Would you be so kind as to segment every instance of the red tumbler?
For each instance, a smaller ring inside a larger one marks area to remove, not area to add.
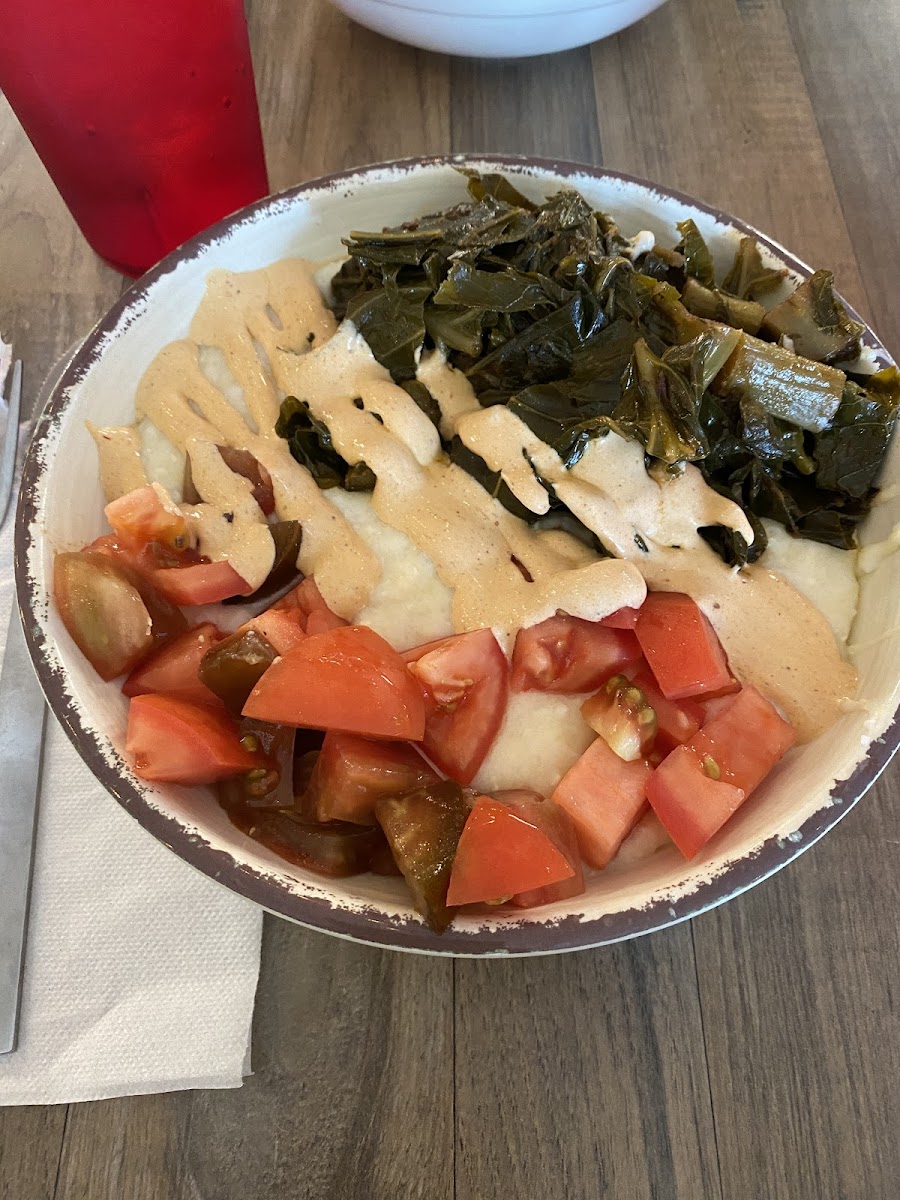
[[[130,275],[140,274],[167,252],[215,220],[268,193],[268,186],[243,0],[0,0],[0,86],[89,243],[109,264]]]

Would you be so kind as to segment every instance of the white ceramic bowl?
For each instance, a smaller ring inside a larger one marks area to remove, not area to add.
[[[499,58],[527,57],[572,49],[606,37],[630,26],[661,5],[665,0],[492,0],[488,5],[482,0],[332,0],[337,7],[359,23],[386,36],[428,50],[463,56]]]
[[[127,704],[114,684],[103,684],[71,642],[49,598],[54,551],[81,546],[103,531],[102,501],[94,450],[84,419],[103,425],[131,422],[136,384],[161,345],[186,334],[210,268],[252,269],[291,254],[326,260],[341,252],[340,236],[352,228],[377,228],[462,200],[466,191],[455,163],[511,174],[517,186],[537,199],[563,186],[576,186],[596,206],[614,214],[626,232],[648,228],[673,245],[676,220],[694,217],[723,269],[747,226],[686,197],[630,178],[584,167],[529,159],[411,160],[320,179],[252,206],[191,241],[134,284],[88,337],[50,397],[26,461],[16,535],[18,593],[31,651],[50,704],[99,781],[153,834],[200,870],[276,913],[333,933],[398,948],[472,955],[554,952],[621,940],[683,920],[739,893],[790,861],[836,823],[882,770],[900,739],[894,719],[900,673],[900,556],[890,555],[863,582],[854,638],[864,705],[848,712],[828,734],[790,754],[697,859],[686,864],[673,847],[635,865],[591,873],[585,895],[540,909],[461,918],[439,939],[413,913],[401,881],[366,875],[333,882],[291,866],[235,830],[207,790],[145,784],[132,774],[122,756]],[[884,538],[900,519],[900,488],[893,498],[875,508],[862,530],[863,543]],[[767,259],[787,265],[797,280],[810,270],[775,244],[760,237]],[[895,438],[885,470],[885,482],[900,481],[900,444]],[[867,341],[884,363],[890,361],[879,341],[867,334]]]

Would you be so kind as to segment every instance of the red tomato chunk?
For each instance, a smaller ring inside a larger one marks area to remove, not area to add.
[[[309,637],[266,670],[244,705],[243,715],[274,723],[361,734],[369,737],[421,741],[425,730],[425,710],[420,687],[396,651],[380,636],[365,626],[347,626]]]
[[[444,774],[467,786],[476,774],[495,739],[505,715],[508,698],[508,666],[506,657],[490,629],[483,629],[451,637],[407,652],[403,657],[422,688],[426,717],[423,749]]]
[[[689,744],[699,755],[711,755],[721,770],[721,778],[750,793],[755,789],[796,740],[796,730],[754,686],[747,685],[728,703],[711,716]]]
[[[518,632],[513,652],[511,686],[514,691],[537,691],[572,694],[595,690],[612,675],[620,672],[640,658],[640,648],[633,633],[626,629],[609,628],[599,623],[586,621],[566,615],[558,615]]]
[[[747,798],[744,790],[724,781],[711,778],[701,760],[688,744],[675,748],[647,782],[647,796],[654,811],[682,854],[688,859],[693,858]]]
[[[279,655],[285,655],[306,639],[305,619],[300,611],[274,608],[260,614],[240,628],[244,629],[253,628],[264,637]]]
[[[187,531],[187,524],[183,514],[158,485],[146,485],[118,498],[106,506],[104,513],[110,525],[117,535],[144,543],[159,542],[174,546],[184,539]]]
[[[640,610],[635,608],[623,607],[603,618],[599,623],[606,627],[612,628],[633,630],[636,624]]]
[[[151,573],[152,584],[172,603],[186,607],[215,603],[249,592],[249,586],[227,561],[223,561],[157,569]]]
[[[245,477],[252,485],[252,495],[265,515],[271,515],[275,508],[273,483],[268,471],[248,450],[221,445],[217,448],[221,457],[230,470]]]
[[[529,890],[549,886],[574,876],[574,869],[568,860],[547,835],[514,810],[490,797],[481,797],[474,804],[462,832],[453,862],[446,902],[450,907],[473,903],[502,901]]]
[[[132,671],[123,685],[122,692],[129,697],[150,693],[163,693],[199,703],[215,704],[218,698],[198,679],[198,671],[201,660],[211,646],[221,640],[221,635],[214,625],[207,622],[192,629],[167,643],[158,651]]]
[[[85,551],[57,554],[54,563],[54,598],[67,631],[102,679],[110,680],[130,671],[145,658],[166,638],[184,632],[187,623],[182,613],[163,598],[126,564],[98,551]]]
[[[646,805],[645,786],[652,769],[645,760],[626,762],[609,747],[603,738],[598,737],[565,775],[554,792],[552,800],[569,814],[574,824],[582,857],[589,866],[601,869],[611,861],[625,837],[635,825]]]
[[[375,824],[375,802],[383,796],[402,795],[437,780],[437,775],[413,746],[398,742],[380,742],[349,734],[331,732],[326,735],[311,777],[309,793],[319,821],[337,820],[367,825]]]
[[[681,593],[665,592],[648,593],[634,629],[638,642],[663,695],[669,700],[720,693],[738,688],[729,670],[725,654],[711,625],[692,598]]]
[[[690,741],[674,750],[654,772],[647,785],[647,796],[666,830],[686,858],[693,858],[737,809],[793,744],[797,732],[755,688],[748,686],[716,713]]]
[[[703,724],[704,710],[700,703],[687,699],[672,702],[664,697],[647,665],[643,663],[629,675],[634,684],[642,691],[647,702],[655,711],[657,719],[657,729],[654,748],[665,753],[690,739]]]
[[[265,765],[261,756],[247,750],[241,743],[237,724],[223,712],[170,696],[149,694],[133,697],[130,705],[125,749],[132,759],[135,773],[145,780],[191,785],[214,783]]]
[[[512,895],[511,902],[516,907],[529,908],[572,898],[583,893],[585,889],[584,876],[575,827],[568,813],[550,800],[546,800],[537,793],[524,790],[511,790],[494,793],[494,799],[511,807],[523,818],[542,831],[565,857],[573,869],[573,876],[558,882]]]
[[[316,612],[324,612],[333,619],[335,623],[333,627],[338,627],[338,623],[345,626],[349,623],[337,616],[330,610],[313,578],[309,575],[288,592],[272,606],[272,611],[285,611],[296,612],[302,615],[302,619],[305,627],[310,616]]]

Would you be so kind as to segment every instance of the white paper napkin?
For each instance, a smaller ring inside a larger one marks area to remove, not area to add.
[[[249,1037],[259,965],[262,914],[260,909],[199,874],[152,838],[107,794],[86,768],[52,715],[48,718],[18,1050],[0,1058],[0,1104],[46,1104],[184,1089],[238,1087],[249,1070]],[[0,641],[4,642],[12,598],[12,512],[0,536]]]

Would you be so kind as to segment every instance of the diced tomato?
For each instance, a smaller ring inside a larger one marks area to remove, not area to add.
[[[306,632],[310,635],[326,632],[335,629],[348,626],[349,622],[333,613],[326,607],[313,609],[308,615],[306,625]]]
[[[745,800],[746,792],[722,779],[714,780],[705,770],[701,759],[688,743],[676,747],[653,773],[647,783],[647,796],[656,814],[681,853],[688,859],[693,858]]]
[[[247,776],[231,780],[228,786],[238,794],[242,792],[248,807],[289,809],[299,815],[303,810],[302,800],[311,769],[307,772],[303,754],[296,756],[298,731],[294,728],[240,718],[239,732],[244,748],[257,751],[266,761],[262,770],[255,770]]]
[[[704,714],[702,704],[688,699],[677,701],[667,700],[659,689],[648,667],[642,663],[631,675],[632,682],[642,691],[647,702],[655,710],[657,721],[655,747],[665,753],[689,740],[702,725]]]
[[[640,610],[635,608],[623,607],[603,618],[600,622],[601,625],[612,628],[633,630],[636,624],[638,616]]]
[[[698,703],[701,713],[701,726],[705,724],[717,716],[722,712],[732,703],[735,698],[734,694],[721,695],[708,698],[702,698]]]
[[[573,876],[575,871],[567,858],[547,835],[513,809],[489,797],[480,797],[475,803],[467,819],[454,857],[446,903],[451,906],[482,902],[498,902],[527,891],[552,885]]]
[[[123,562],[93,550],[57,554],[54,563],[54,594],[58,610],[66,628],[78,647],[103,679],[110,680],[130,671],[166,638],[183,632],[187,624],[182,614],[160,596]]]
[[[105,516],[117,535],[144,543],[156,541],[181,548],[187,531],[187,524],[183,514],[160,485],[155,483],[134,490],[108,504],[104,510]]]
[[[672,752],[654,772],[647,786],[648,798],[675,843],[686,857],[692,858],[720,828],[793,744],[797,732],[753,686],[747,686],[719,710],[688,743]]]
[[[221,635],[212,623],[203,623],[167,643],[158,651],[132,671],[123,685],[122,692],[129,697],[150,693],[163,693],[199,703],[216,704],[216,696],[197,678],[200,662],[209,648],[220,640]]]
[[[129,670],[151,652],[154,644],[151,619],[139,591],[111,563],[97,560],[86,554],[77,552],[57,554],[54,564],[54,591],[57,607],[66,629],[102,679],[110,680]]]
[[[633,633],[627,629],[609,628],[601,624],[561,614],[534,626],[520,630],[517,635],[512,658],[511,686],[514,691],[539,691],[572,694],[596,690],[612,675],[622,671],[640,658],[640,649]]]
[[[254,620],[281,654],[298,642],[297,628],[310,634],[317,634],[348,626],[349,622],[335,614],[327,605],[312,577],[308,576],[277,601],[271,608]],[[285,618],[289,618],[295,627],[292,632],[285,623]],[[269,637],[268,628],[272,628],[276,641]],[[285,651],[280,648],[281,642],[286,645]]]
[[[268,641],[278,654],[283,656],[302,642],[306,638],[305,619],[300,610],[281,610],[272,608],[251,619],[242,629],[253,628]]]
[[[704,723],[702,728],[688,743],[699,756],[711,755],[720,770],[722,779],[742,789],[748,794],[753,791],[796,740],[796,730],[755,687],[748,685]]]
[[[396,651],[374,631],[363,626],[349,626],[308,637],[269,668],[253,690],[243,710],[245,715],[274,723],[310,727],[392,739],[421,741],[424,735],[425,711],[420,687]]]
[[[624,675],[613,675],[601,689],[580,706],[583,718],[607,743],[624,761],[635,761],[648,754],[656,738],[657,722],[655,710],[649,705],[643,692]]]
[[[203,562],[202,557],[194,547],[180,549],[160,541],[141,541],[120,532],[100,536],[85,549],[94,552],[102,553],[126,564],[149,581],[157,569],[193,566]]]
[[[213,783],[248,771],[263,765],[262,757],[247,750],[241,743],[237,724],[222,711],[170,696],[147,694],[134,697],[130,702],[125,751],[131,756],[135,773],[145,780],[193,785]]]
[[[272,606],[274,610],[299,610],[306,619],[313,611],[321,609],[330,611],[312,576],[307,576],[299,584],[284,595]]]
[[[391,854],[383,833],[378,827],[353,825],[341,822],[323,824],[305,820],[295,812],[282,809],[251,807],[244,802],[242,790],[225,781],[220,787],[220,800],[233,824],[284,859],[322,875],[334,878],[351,876],[379,867],[382,874]]]
[[[401,877],[402,873],[395,860],[389,843],[385,839],[373,852],[370,858],[369,869],[373,875]]]
[[[544,833],[565,857],[574,870],[571,877],[558,882],[522,892],[511,897],[511,904],[521,908],[531,908],[558,901],[572,898],[583,893],[585,889],[584,876],[575,828],[570,815],[556,804],[534,792],[523,790],[511,790],[494,793],[494,799],[511,807],[522,817]]]
[[[198,678],[225,706],[232,715],[240,717],[244,705],[255,686],[277,657],[275,650],[255,629],[244,627],[227,636],[210,647],[198,666]]]
[[[634,633],[663,695],[670,700],[720,693],[736,687],[723,649],[712,627],[693,599],[685,594],[672,592],[650,592],[640,610]]]
[[[188,566],[157,569],[152,572],[151,578],[154,585],[171,602],[184,607],[215,603],[249,591],[248,585],[226,560]]]
[[[436,933],[442,933],[452,921],[453,913],[447,904],[447,892],[453,861],[470,809],[461,787],[452,780],[443,780],[401,795],[383,797],[376,803],[376,816],[387,838],[394,860],[409,888],[416,908]]]
[[[582,857],[588,865],[600,869],[606,866],[614,856],[620,844],[636,823],[646,806],[645,785],[651,771],[649,764],[643,760],[624,762],[602,739],[598,737],[565,775],[551,798],[572,817]]]
[[[490,629],[484,629],[462,634],[407,652],[403,657],[421,686],[425,701],[426,721],[423,747],[426,753],[445,774],[464,785],[471,782],[493,744],[506,712],[509,688],[507,659]]]
[[[253,837],[274,850],[279,856],[324,876],[338,878],[362,873],[384,863],[391,855],[382,831],[378,827],[351,825],[342,823],[324,824],[307,823],[293,819],[289,813],[270,812],[256,815],[252,823]]]
[[[398,796],[437,780],[437,775],[413,746],[398,742],[380,742],[349,734],[329,732],[325,738],[310,780],[310,793],[318,821],[338,820],[367,825],[375,824],[375,801],[384,796]]]

